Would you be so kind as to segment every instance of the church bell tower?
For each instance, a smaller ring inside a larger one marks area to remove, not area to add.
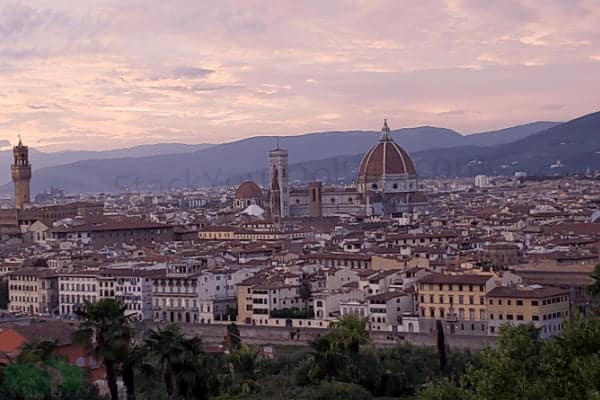
[[[26,205],[30,203],[30,182],[32,174],[31,169],[31,165],[28,159],[28,147],[23,145],[22,142],[20,135],[18,145],[13,147],[14,161],[13,165],[11,167],[11,173],[15,188],[15,208],[19,209],[23,209]]]

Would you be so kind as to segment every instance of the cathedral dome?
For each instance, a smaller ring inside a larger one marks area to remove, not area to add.
[[[238,188],[234,197],[239,200],[255,199],[259,199],[263,197],[262,189],[255,183],[251,181],[244,181]]]
[[[360,181],[364,182],[375,181],[390,175],[397,177],[416,178],[416,170],[413,162],[407,152],[395,143],[391,137],[389,128],[386,120],[382,129],[382,134],[379,140],[364,156],[360,164],[358,177]]]

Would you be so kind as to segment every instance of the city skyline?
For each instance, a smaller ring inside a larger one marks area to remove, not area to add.
[[[386,115],[396,128],[431,125],[453,129],[461,133],[481,132],[539,120],[563,121],[598,110],[600,79],[596,71],[600,65],[600,11],[593,1],[566,2],[552,1],[540,7],[530,2],[503,2],[485,6],[469,1],[444,1],[413,4],[388,1],[305,3],[283,2],[268,6],[258,2],[140,2],[124,4],[113,0],[80,2],[40,1],[10,1],[0,6],[0,57],[0,148],[16,143],[19,132],[30,146],[48,151],[75,149],[98,150],[161,142],[220,143],[258,135],[293,135],[315,131],[373,130]]]

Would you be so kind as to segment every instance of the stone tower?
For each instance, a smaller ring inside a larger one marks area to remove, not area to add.
[[[277,227],[281,222],[281,194],[279,186],[279,181],[278,172],[277,168],[273,168],[271,172],[270,202],[271,210],[271,217],[273,222]]]
[[[28,159],[28,147],[23,145],[20,136],[18,145],[13,147],[14,161],[13,165],[11,167],[11,173],[15,188],[15,208],[19,209],[23,209],[26,205],[30,203],[30,182],[32,174],[31,171],[31,165]]]
[[[280,149],[278,144],[276,149],[269,151],[269,158],[270,185],[273,189],[274,180],[277,180],[278,187],[280,196],[279,195],[280,210],[279,214],[281,218],[285,218],[289,216],[289,198],[288,175],[288,150]]]

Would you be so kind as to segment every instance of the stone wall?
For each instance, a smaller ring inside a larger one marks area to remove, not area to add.
[[[243,342],[255,344],[306,345],[316,338],[327,333],[327,329],[309,328],[294,328],[276,327],[254,326],[239,324],[238,328]],[[420,333],[403,333],[379,332],[371,331],[370,336],[374,344],[379,347],[391,346],[403,342],[419,345],[436,346],[436,334]],[[486,336],[454,335],[446,334],[446,342],[450,348],[478,350],[488,346],[495,346],[498,337]],[[201,325],[195,324],[181,324],[182,330],[189,335],[198,335],[207,343],[222,343],[226,332],[226,324]],[[144,328],[156,327],[151,324],[145,324]]]

